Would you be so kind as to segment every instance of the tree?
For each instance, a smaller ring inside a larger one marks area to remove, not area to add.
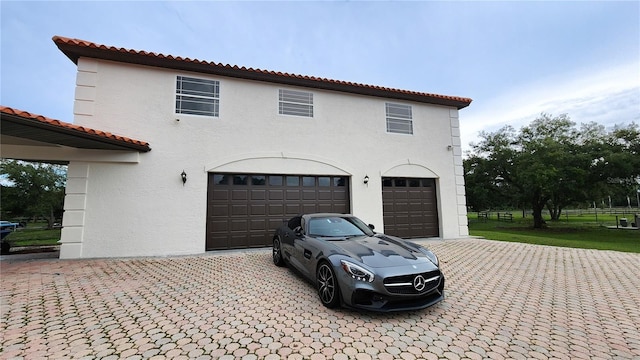
[[[64,194],[66,179],[66,166],[42,163],[34,163],[12,160],[3,160],[0,164],[0,175],[3,179],[1,193],[1,208],[2,214],[9,214],[13,217],[41,217],[47,220],[49,228],[52,228],[56,217],[60,217],[63,211]]]
[[[513,191],[510,185],[503,182],[501,178],[495,178],[491,160],[474,155],[463,160],[463,164],[465,175],[465,183],[467,203],[473,210],[478,211],[519,207],[520,203],[517,197],[517,192]]]
[[[465,167],[465,183],[473,185],[467,202],[472,206],[476,205],[479,183],[484,182],[487,189],[502,188],[514,192],[510,196],[525,202],[532,210],[535,228],[540,228],[546,225],[541,212],[547,207],[553,221],[559,219],[563,209],[568,206],[587,201],[610,189],[613,183],[620,181],[631,185],[640,175],[639,151],[640,133],[636,125],[632,124],[626,127],[617,127],[610,133],[606,133],[603,127],[594,123],[583,125],[579,131],[567,115],[554,116],[542,114],[537,119],[517,132],[512,127],[506,126],[494,133],[480,132],[481,141],[477,144],[472,144],[472,151]],[[475,169],[483,169],[482,173]]]

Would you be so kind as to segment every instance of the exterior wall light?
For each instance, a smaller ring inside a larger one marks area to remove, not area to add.
[[[369,181],[369,179],[368,175],[365,175],[364,179],[363,180],[364,184],[367,185]]]
[[[183,183],[183,187],[186,182],[187,180],[187,175],[185,171],[183,170],[181,174],[181,178]]]

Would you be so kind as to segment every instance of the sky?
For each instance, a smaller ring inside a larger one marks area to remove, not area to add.
[[[533,1],[371,1],[259,1],[0,1],[0,104],[72,123],[76,67],[50,40],[56,35],[107,45],[221,63],[414,91],[472,98],[473,103],[459,112],[463,150],[468,150],[470,143],[479,141],[479,131],[493,132],[508,124],[519,130],[543,113],[554,115],[567,114],[576,124],[596,122],[609,129],[615,125],[640,124],[640,1]]]

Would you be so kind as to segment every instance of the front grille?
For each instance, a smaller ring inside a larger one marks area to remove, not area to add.
[[[442,277],[439,270],[429,272],[391,277],[384,278],[383,282],[386,289],[391,293],[396,294],[417,295],[427,293],[437,288]],[[414,286],[414,280],[419,274],[427,281],[424,288],[420,291],[416,290]]]

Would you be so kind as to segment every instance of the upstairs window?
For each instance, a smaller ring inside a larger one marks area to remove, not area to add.
[[[386,103],[386,120],[387,132],[392,133],[413,134],[412,117],[412,109],[410,105],[406,105],[390,103]]]
[[[220,91],[219,81],[187,77],[178,75],[176,85],[176,113],[218,117],[219,115],[219,89]]]
[[[308,117],[313,117],[313,94],[309,92],[279,89],[279,114],[284,115],[288,115]]]

